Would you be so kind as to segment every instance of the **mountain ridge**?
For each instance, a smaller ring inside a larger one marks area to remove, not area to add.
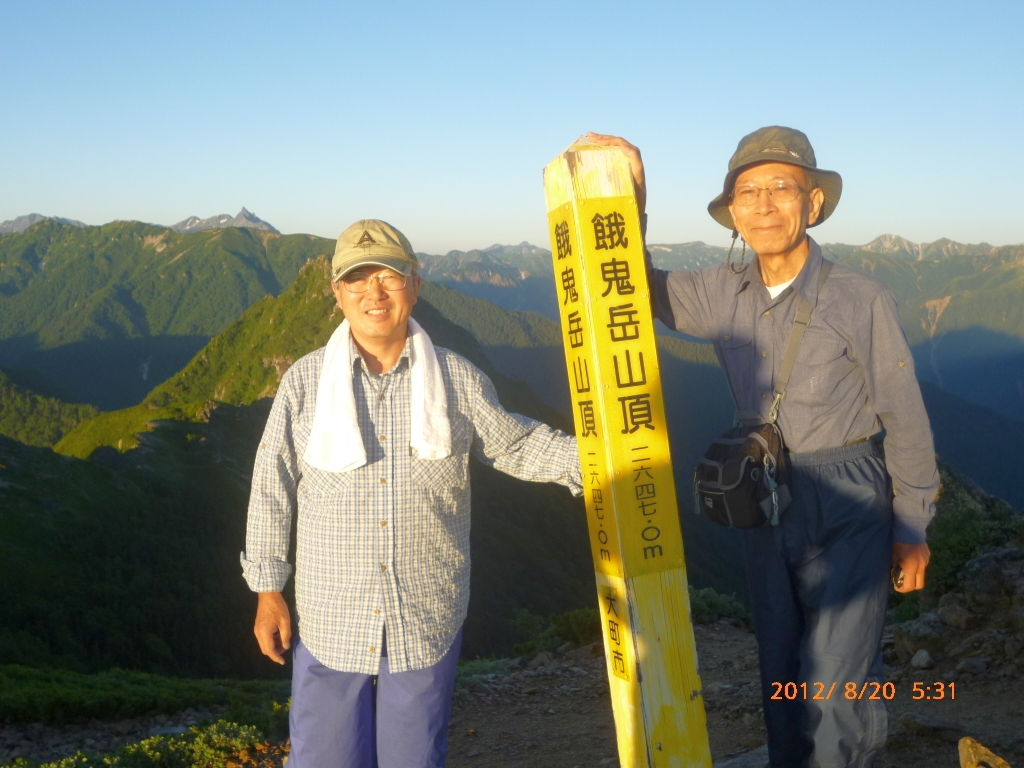
[[[61,224],[82,228],[89,226],[81,221],[59,217],[46,216],[36,213],[32,213],[1,222],[0,223],[0,234],[13,233],[21,233],[40,221],[51,220]]]
[[[279,234],[281,233],[270,224],[249,211],[243,206],[237,215],[232,217],[227,214],[223,214],[202,219],[193,215],[169,227],[172,231],[183,234],[214,229],[222,229],[230,227],[236,227],[247,228]]]

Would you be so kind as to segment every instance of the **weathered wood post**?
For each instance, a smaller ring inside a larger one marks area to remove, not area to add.
[[[564,346],[585,488],[587,517],[595,569],[620,763],[624,767],[712,767],[691,619],[681,534],[638,214],[628,162],[620,151],[580,142],[571,146],[543,170],[556,285],[559,297]]]

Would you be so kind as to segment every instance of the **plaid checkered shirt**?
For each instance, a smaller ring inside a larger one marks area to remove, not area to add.
[[[452,454],[444,460],[419,460],[411,449],[409,342],[399,363],[383,375],[369,374],[355,345],[351,345],[356,410],[367,457],[366,465],[345,473],[330,473],[310,466],[302,459],[312,426],[324,348],[302,357],[286,372],[276,396],[256,457],[248,515],[246,547],[240,558],[248,586],[257,593],[282,591],[292,571],[288,558],[292,520],[297,512],[295,582],[298,633],[316,659],[333,670],[377,674],[385,625],[390,670],[397,672],[425,668],[438,662],[451,645],[467,614],[470,578],[470,515],[469,454],[501,471],[524,480],[561,483],[577,494],[583,492],[576,438],[502,408],[489,378],[463,357],[442,347],[435,347],[445,386],[452,437]]]

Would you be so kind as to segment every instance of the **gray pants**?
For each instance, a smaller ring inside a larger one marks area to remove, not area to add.
[[[771,767],[869,768],[885,743],[887,724],[886,704],[870,684],[862,698],[849,698],[851,683],[858,696],[867,681],[882,682],[881,638],[887,605],[891,556],[892,500],[891,483],[883,461],[869,441],[811,454],[791,454],[793,469],[790,484],[793,500],[776,527],[766,526],[744,531],[744,547],[759,652],[763,705],[768,734]],[[869,699],[873,690],[879,700]]]

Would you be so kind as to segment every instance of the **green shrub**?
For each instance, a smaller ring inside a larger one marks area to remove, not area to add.
[[[43,764],[38,768],[224,768],[228,759],[237,753],[254,747],[262,742],[262,736],[256,728],[223,721],[218,722],[204,728],[192,727],[187,734],[179,736],[157,736],[125,747],[110,755],[89,755],[79,752],[72,756],[55,762]],[[30,761],[20,759],[2,768],[34,768]]]
[[[724,619],[738,619],[749,623],[750,615],[744,606],[734,596],[722,594],[710,587],[702,589],[698,589],[688,584],[692,620],[694,624],[709,624]]]
[[[558,638],[564,642],[569,640],[578,646],[586,645],[601,639],[601,621],[600,614],[597,608],[582,608],[559,614],[553,614],[550,618],[550,623]]]
[[[524,610],[518,611],[511,622],[514,635],[519,641],[514,644],[514,653],[527,659],[543,651],[552,651],[568,641],[580,646],[602,640],[600,611],[596,608],[582,608],[548,616],[547,620]],[[695,624],[709,624],[724,618],[739,619],[749,624],[750,614],[735,596],[725,595],[712,588],[698,589],[688,586],[692,619]]]
[[[1024,515],[1017,513],[1004,501],[968,487],[956,478],[943,470],[942,485],[936,505],[936,514],[928,530],[928,542],[931,552],[924,597],[925,604],[932,604],[942,595],[956,588],[960,572],[965,564],[979,553],[980,548],[987,546],[1000,546],[1024,536]]]

